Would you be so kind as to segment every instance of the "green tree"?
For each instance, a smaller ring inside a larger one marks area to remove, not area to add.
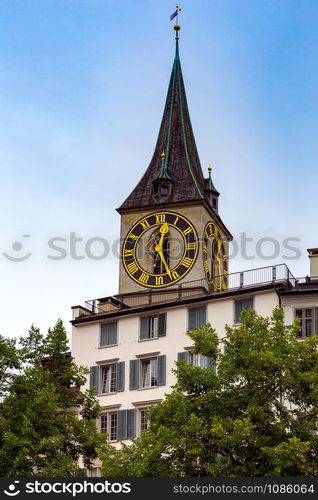
[[[148,430],[130,446],[125,446],[118,454],[109,448],[100,452],[103,463],[103,474],[111,476],[220,476],[224,477],[269,476],[318,476],[318,439],[317,434],[318,414],[318,340],[315,336],[300,342],[296,339],[298,323],[288,326],[284,325],[283,310],[276,308],[270,318],[263,318],[251,310],[242,312],[241,325],[235,328],[226,326],[226,337],[220,340],[210,324],[187,333],[194,342],[195,352],[211,357],[217,362],[217,370],[203,369],[181,361],[177,363],[177,383],[164,401],[149,410],[151,422]]]
[[[20,339],[20,348],[16,347],[15,342],[0,338],[1,359],[0,366],[0,376],[5,390],[0,407],[0,477],[39,476],[45,477],[64,476],[84,476],[83,467],[89,467],[96,456],[96,449],[102,442],[96,426],[96,419],[99,414],[99,406],[90,391],[83,392],[79,389],[86,381],[87,369],[77,366],[71,356],[65,354],[68,349],[67,337],[62,321],[58,320],[54,328],[49,330],[47,335],[43,336],[38,329],[32,326],[27,337]],[[10,379],[2,374],[2,366],[12,368]]]

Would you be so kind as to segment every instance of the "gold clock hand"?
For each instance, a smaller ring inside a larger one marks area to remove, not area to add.
[[[158,254],[160,257],[163,263],[167,273],[171,279],[171,272],[168,266],[162,251],[160,250],[159,249]]]
[[[157,252],[159,252],[161,249],[162,251],[164,237],[165,235],[169,230],[169,228],[167,223],[164,223],[160,228],[160,230],[161,236],[158,244],[156,245],[155,250]]]

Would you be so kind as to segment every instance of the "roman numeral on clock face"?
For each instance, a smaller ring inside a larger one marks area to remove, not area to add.
[[[149,275],[145,273],[142,273],[140,277],[139,276],[139,281],[142,283],[147,284],[149,279]]]
[[[140,222],[140,223],[144,230],[148,229],[150,226],[149,222],[145,219],[141,221]]]
[[[191,232],[192,232],[192,228],[190,227],[189,227],[182,232],[184,233],[182,234],[187,235]]]
[[[195,250],[196,248],[196,243],[194,242],[190,242],[192,243],[188,243],[187,246],[187,250]]]
[[[156,223],[165,223],[166,220],[165,219],[166,215],[165,217],[165,214],[156,214]]]
[[[127,265],[127,269],[129,273],[134,274],[138,271],[138,267],[136,263],[135,262],[131,262],[131,263]]]
[[[156,286],[164,285],[163,284],[163,277],[161,276],[156,276],[155,281]]]
[[[124,255],[125,257],[132,256],[133,254],[133,250],[131,249],[125,249],[124,251]]]
[[[192,264],[192,260],[189,258],[185,257],[181,263],[181,265],[183,265],[188,268]]]

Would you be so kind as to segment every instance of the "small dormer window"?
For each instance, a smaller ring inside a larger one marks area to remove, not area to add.
[[[166,196],[170,195],[169,194],[169,186],[165,185],[160,185],[159,188],[159,194]]]
[[[215,197],[213,197],[212,200],[212,204],[213,208],[217,208],[217,201]]]
[[[153,196],[154,200],[158,203],[166,201],[171,195],[172,189],[172,185],[171,181],[164,179],[156,179],[153,184]]]

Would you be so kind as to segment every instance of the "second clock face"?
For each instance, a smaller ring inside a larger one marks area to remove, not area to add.
[[[202,250],[203,252],[203,262],[204,268],[209,285],[213,287],[214,291],[221,291],[227,289],[228,273],[228,258],[226,253],[226,249],[222,234],[218,226],[214,222],[210,221],[206,225],[204,229]]]
[[[194,226],[183,216],[174,212],[155,212],[139,220],[130,230],[124,240],[122,251],[122,260],[124,267],[131,279],[143,286],[153,288],[161,288],[170,286],[182,279],[192,268],[196,260],[198,252],[198,237]]]

